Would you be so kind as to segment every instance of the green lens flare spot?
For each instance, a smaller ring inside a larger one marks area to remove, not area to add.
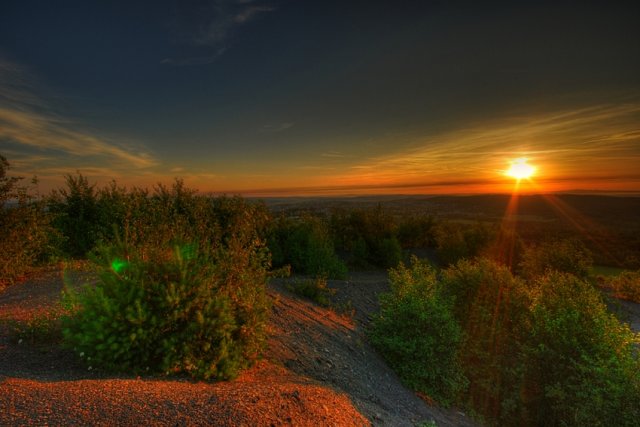
[[[128,264],[125,260],[116,259],[111,263],[111,267],[116,273],[120,273]]]

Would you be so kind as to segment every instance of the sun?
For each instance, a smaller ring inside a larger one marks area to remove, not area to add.
[[[521,157],[523,158],[518,158],[512,161],[509,170],[505,171],[505,175],[509,176],[518,180],[530,178],[536,172],[536,167],[533,166],[527,163],[527,158]]]

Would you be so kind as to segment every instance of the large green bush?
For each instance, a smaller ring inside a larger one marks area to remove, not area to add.
[[[213,198],[198,196],[177,180],[172,188],[158,186],[152,195],[139,189],[128,193],[112,187],[105,192],[119,203],[116,215],[109,216],[118,231],[118,224],[122,226],[123,239],[105,237],[92,257],[98,267],[100,280],[96,286],[87,288],[85,292],[70,297],[75,306],[73,314],[66,319],[64,331],[66,342],[87,360],[90,365],[111,370],[139,372],[185,372],[196,378],[230,378],[258,357],[265,343],[268,306],[266,294],[266,275],[270,265],[270,256],[263,239],[268,215],[263,205],[249,203],[240,198]],[[98,196],[98,207],[105,196],[104,192]]]
[[[452,311],[464,333],[464,337],[458,350],[458,358],[462,371],[469,382],[469,387],[459,401],[485,417],[504,423],[511,419],[522,419],[524,415],[519,404],[519,392],[524,370],[522,355],[522,343],[528,332],[529,318],[529,297],[524,283],[513,276],[507,268],[485,259],[474,261],[463,260],[443,273],[443,290],[453,301]]]
[[[231,378],[258,357],[264,343],[268,304],[265,293],[267,260],[253,248],[242,248],[234,241],[228,246],[209,251],[192,244],[183,244],[161,257],[157,252],[153,258],[141,257],[139,252],[124,244],[103,247],[99,252],[99,283],[69,297],[77,310],[64,322],[64,335],[68,345],[87,361],[89,365],[113,371],[165,373],[184,372],[196,378]]]
[[[319,218],[310,216],[306,216],[298,219],[281,217],[275,221],[271,231],[268,243],[273,255],[273,267],[279,267],[290,264],[294,272],[337,279],[346,278],[347,270],[345,265],[337,256],[326,223]]]
[[[390,269],[391,292],[382,296],[380,301],[381,307],[379,314],[374,318],[369,339],[408,386],[432,396],[443,402],[450,402],[464,386],[464,379],[457,361],[457,351],[462,338],[462,332],[454,317],[451,308],[452,300],[444,294],[436,279],[435,271],[425,262],[412,257],[411,266],[407,267],[402,263],[395,269]]]
[[[635,425],[640,414],[640,362],[638,358],[638,336],[608,312],[598,291],[590,284],[570,274],[552,271],[529,282],[513,276],[508,268],[486,259],[464,260],[444,271],[439,281],[431,268],[419,263],[389,271],[393,292],[381,298],[381,312],[373,322],[372,342],[408,385],[444,401],[453,401],[481,417],[489,425],[576,425]]]
[[[534,424],[549,426],[558,425],[631,426],[636,425],[640,416],[640,361],[633,343],[638,341],[627,325],[619,322],[607,309],[599,292],[588,283],[568,274],[552,272],[536,281],[534,291],[536,296],[531,309],[532,317],[532,329],[526,340],[526,359],[525,404],[528,408]]]

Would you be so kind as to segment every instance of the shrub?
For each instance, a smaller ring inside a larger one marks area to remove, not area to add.
[[[529,297],[524,283],[513,277],[507,268],[485,259],[475,261],[463,260],[443,273],[443,290],[453,301],[452,310],[464,333],[464,337],[459,348],[458,357],[462,370],[469,383],[469,387],[461,401],[485,417],[504,423],[511,419],[523,419],[519,402],[519,392],[523,375],[522,342],[528,331],[529,319],[528,315]]]
[[[447,266],[452,265],[463,259],[471,259],[479,255],[484,248],[488,245],[491,236],[488,228],[481,224],[477,224],[470,226],[448,222],[442,222],[435,231],[435,237],[437,248],[437,255],[439,260],[442,265]]]
[[[73,258],[84,258],[88,252],[95,247],[98,239],[98,219],[97,200],[95,185],[90,185],[87,178],[78,173],[77,177],[69,174],[65,176],[67,188],[59,189],[51,195],[49,202],[49,209],[55,216],[54,224],[65,238],[64,251]]]
[[[270,266],[269,253],[264,244],[263,235],[268,215],[262,205],[249,203],[239,198],[220,197],[215,199],[198,196],[177,180],[171,189],[159,185],[151,196],[141,189],[126,193],[117,189],[108,193],[128,201],[115,223],[122,220],[125,238],[101,244],[91,257],[98,267],[100,282],[79,294],[69,293],[68,299],[75,304],[75,311],[66,319],[64,331],[67,344],[86,357],[91,357],[92,364],[110,370],[165,372],[184,372],[196,378],[230,378],[258,357],[265,343],[268,306],[266,294],[266,273]]]
[[[551,272],[537,280],[535,289],[536,297],[532,307],[532,330],[526,341],[527,373],[525,384],[526,404],[536,425],[636,425],[640,412],[640,364],[633,342],[638,343],[638,337],[608,312],[599,292],[588,283],[568,274]]]
[[[55,256],[56,250],[53,245],[57,236],[50,224],[50,216],[45,210],[42,201],[31,195],[28,187],[19,185],[23,177],[14,177],[6,176],[11,164],[0,154],[0,229],[2,233],[0,240],[0,290],[7,284],[12,283],[28,272],[39,263],[48,261]],[[35,177],[33,182],[37,183]],[[6,204],[12,202],[11,206]]]
[[[265,263],[252,248],[242,248],[233,243],[227,247],[209,251],[192,244],[184,244],[153,259],[141,258],[140,253],[123,243],[102,247],[96,260],[100,267],[98,284],[78,294],[68,294],[77,310],[65,319],[63,332],[68,345],[93,365],[109,370],[139,373],[144,371],[166,373],[184,372],[196,378],[231,378],[257,358],[264,342],[267,305],[265,290],[266,276]]]
[[[568,273],[572,274],[579,278],[586,279],[588,275],[593,262],[591,254],[585,246],[578,240],[561,240],[530,247],[526,249],[518,270],[519,274],[528,279],[533,280],[551,270]]]
[[[457,350],[462,338],[462,332],[452,315],[452,300],[444,295],[436,280],[435,271],[426,263],[413,257],[409,269],[402,263],[395,269],[390,270],[391,292],[382,296],[380,313],[373,320],[370,337],[372,343],[407,385],[414,389],[430,395],[445,403],[450,402],[464,386],[464,379],[460,374],[460,368],[456,361]]]
[[[308,216],[301,219],[294,219],[281,217],[275,223],[269,238],[269,246],[273,254],[273,263],[276,268],[289,263],[295,272],[305,274],[325,276],[329,278],[340,279],[346,277],[347,269],[343,262],[336,256],[332,241],[329,235],[327,225],[319,218]]]
[[[402,219],[398,227],[397,236],[398,240],[403,248],[421,248],[434,247],[436,243],[435,240],[435,221],[433,217],[429,215],[421,215],[417,216],[410,216]]]
[[[640,270],[634,272],[630,271],[623,271],[618,276],[607,278],[602,278],[604,285],[603,285],[606,289],[610,289],[615,297],[632,301],[640,304]]]
[[[313,279],[294,279],[293,282],[287,284],[287,289],[296,294],[302,296],[311,300],[322,306],[326,307],[331,304],[330,298],[336,293],[335,289],[332,289],[327,286],[326,278],[319,276]]]
[[[349,211],[333,211],[331,218],[331,232],[337,247],[349,255],[349,264],[360,267],[374,266],[384,268],[395,267],[402,258],[402,252],[400,244],[397,238],[397,226],[393,217],[383,209],[380,204],[376,207],[371,209],[356,209]]]

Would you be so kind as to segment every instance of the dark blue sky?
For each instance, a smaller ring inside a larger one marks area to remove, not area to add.
[[[576,187],[631,189],[639,187],[640,133],[640,8],[620,2],[463,2],[453,1],[389,2],[218,0],[140,2],[4,0],[0,8],[0,149],[21,173],[39,175],[46,182],[56,183],[64,173],[79,170],[101,182],[113,178],[129,184],[145,185],[179,176],[204,191],[294,190],[356,192],[403,188],[422,191],[469,191],[487,181],[492,185],[513,156],[524,156],[540,163],[540,179]]]

